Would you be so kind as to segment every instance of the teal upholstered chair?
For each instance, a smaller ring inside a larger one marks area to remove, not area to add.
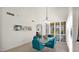
[[[40,42],[38,37],[36,36],[34,36],[32,42],[32,47],[37,50],[40,51],[44,48],[44,45]]]
[[[56,37],[54,38],[51,39],[53,40],[49,40],[45,45],[45,46],[50,48],[54,48],[56,43]],[[49,39],[50,39],[50,38],[49,37]]]
[[[54,48],[56,43],[56,37],[55,37],[52,35],[48,35],[48,40],[49,40],[45,45],[45,46],[50,48]]]

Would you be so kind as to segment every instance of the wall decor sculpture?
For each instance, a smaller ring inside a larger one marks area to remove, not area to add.
[[[31,26],[26,26],[18,25],[14,25],[13,29],[16,31],[31,31],[32,30]]]
[[[10,12],[5,12],[9,15],[14,16],[14,14]]]

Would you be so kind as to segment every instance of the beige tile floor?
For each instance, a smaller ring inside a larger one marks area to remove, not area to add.
[[[11,49],[5,52],[38,52],[38,51],[32,48],[32,46],[31,41],[30,43],[22,45],[18,47]],[[57,43],[59,44],[56,44],[55,48],[52,49],[50,48],[45,47],[42,51],[43,52],[68,52],[68,48],[66,44],[61,43]]]
[[[75,49],[74,52],[79,52],[79,42],[76,42],[76,47],[73,49]]]

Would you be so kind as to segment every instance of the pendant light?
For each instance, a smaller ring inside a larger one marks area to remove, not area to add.
[[[46,16],[44,20],[44,23],[47,23],[48,21],[48,9],[47,6],[45,10],[46,12]]]

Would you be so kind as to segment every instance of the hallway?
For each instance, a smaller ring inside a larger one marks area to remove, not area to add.
[[[43,52],[68,52],[70,51],[70,47],[68,33],[71,33],[66,30],[70,28],[67,28],[67,24],[71,22],[68,22],[68,18],[70,21],[70,15],[71,17],[70,12],[71,14],[70,9],[72,10],[71,8],[59,7],[61,8],[57,7],[37,7],[37,8],[35,7],[31,8],[33,7],[22,8],[24,7],[18,8],[20,7],[14,8],[16,7],[10,7],[6,8],[1,8],[1,13],[2,11],[1,17],[2,19],[0,20],[1,24],[1,26],[0,26],[2,30],[0,32],[1,32],[0,35],[2,38],[0,38],[1,45],[0,47],[0,51],[13,52],[37,52],[36,50],[32,48],[32,43],[31,41],[32,41],[34,36],[37,36],[37,38],[41,37],[39,38],[43,40],[44,39],[45,39],[43,43],[48,42],[51,38],[54,39],[54,37],[56,41],[60,41],[61,39],[61,42],[60,43],[56,43],[55,49],[54,47],[53,49],[45,47],[42,51]],[[38,34],[40,35],[36,35],[36,32],[40,33]],[[51,46],[55,45],[52,42]],[[36,44],[33,45],[34,47]]]

